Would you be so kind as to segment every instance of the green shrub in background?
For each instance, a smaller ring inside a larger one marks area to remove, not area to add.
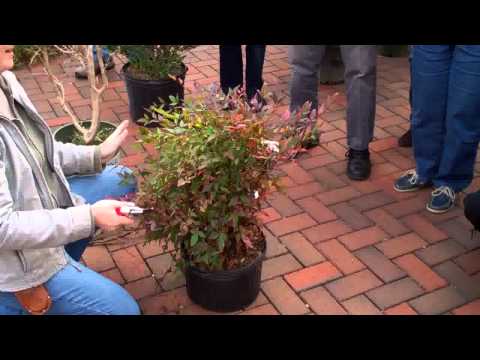
[[[404,57],[408,56],[409,52],[408,45],[378,45],[378,51],[380,55],[387,57]]]
[[[193,49],[197,45],[107,45],[108,49],[113,52],[117,52],[127,57],[130,64],[129,73],[137,79],[148,80],[158,80],[167,79],[171,76],[181,75],[183,68],[183,63],[186,51]]]
[[[38,49],[40,45],[15,45],[14,52],[14,58],[15,68],[19,68],[30,65],[33,56]],[[52,46],[49,49],[49,53],[52,57],[59,55],[60,52]],[[33,64],[40,62],[38,57],[33,60]]]
[[[35,51],[36,46],[34,45],[15,45],[14,54],[15,69],[16,68],[17,68],[28,65]]]

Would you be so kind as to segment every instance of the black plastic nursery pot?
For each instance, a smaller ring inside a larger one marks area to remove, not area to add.
[[[155,104],[159,105],[160,103],[159,99],[162,99],[167,105],[170,101],[168,97],[173,96],[178,97],[182,102],[184,98],[184,87],[183,85],[188,68],[183,64],[183,72],[176,78],[181,80],[180,81],[176,81],[170,78],[159,80],[143,80],[132,77],[128,70],[130,64],[128,63],[123,66],[122,70],[129,100],[129,111],[132,120],[139,125],[143,125],[139,120],[143,118],[151,106]]]
[[[208,310],[219,312],[231,312],[238,311],[247,307],[254,302],[259,293],[260,289],[262,266],[266,250],[266,242],[264,242],[264,248],[262,253],[251,263],[245,267],[238,269],[228,271],[206,272],[193,267],[187,267],[185,271],[187,293],[191,300],[197,304]]]
[[[77,132],[73,124],[67,124],[60,127],[54,131],[53,135],[55,140],[61,142],[66,143],[70,143],[73,141],[75,133]],[[101,121],[99,125],[98,131],[104,130],[106,136],[111,134],[118,126],[118,125],[105,121]],[[108,162],[109,165],[118,164],[121,158],[120,151]],[[89,128],[91,123],[90,121],[82,121],[82,126]],[[99,145],[102,141],[94,141],[91,145]]]

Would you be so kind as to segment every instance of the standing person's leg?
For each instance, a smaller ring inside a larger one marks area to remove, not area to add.
[[[106,198],[120,198],[132,193],[136,192],[136,183],[121,184],[121,175],[126,173],[131,175],[131,170],[121,166],[113,166],[109,165],[99,175],[85,176],[76,176],[68,179],[72,192],[81,196],[85,199],[87,203],[92,204]],[[67,252],[74,260],[79,261],[88,244],[88,239],[85,239],[69,244],[65,247]]]
[[[102,50],[102,54],[104,62],[107,63],[110,61],[111,57],[109,50],[107,48],[103,47]]]
[[[412,101],[411,124],[413,147],[416,164],[416,171],[408,172],[396,181],[394,188],[399,192],[415,191],[430,184],[437,175],[444,147],[445,135],[445,123],[450,72],[453,50],[452,45],[415,45],[412,49],[412,71],[411,75],[412,89]]]
[[[229,90],[237,87],[238,86],[243,87],[243,67],[242,52],[241,45],[219,45],[220,59],[219,58],[220,65],[220,80],[222,91],[226,94],[228,94]]]
[[[106,67],[110,66],[109,62],[114,60],[112,58],[111,60],[110,52],[106,47],[102,47],[102,56],[105,63]],[[97,57],[97,49],[95,45],[93,48],[94,60],[94,62],[96,63],[98,62]],[[107,69],[108,71],[108,68]]]
[[[377,50],[375,45],[341,45],[342,56],[345,66],[345,75],[347,99],[347,131],[349,151],[349,162],[347,170],[347,175],[353,180],[365,180],[370,176],[371,166],[368,147],[373,137],[376,107],[376,76]]]
[[[246,81],[246,87],[247,97],[249,100],[254,97],[257,93],[257,91],[261,90],[263,86],[263,68],[265,56],[266,49],[266,45],[246,45],[246,73],[245,77]]]
[[[412,147],[412,139],[411,128],[399,138],[398,143],[400,147],[408,147],[406,148]],[[412,47],[410,44],[409,49],[409,62],[410,74],[412,73],[411,69],[412,57]],[[412,108],[412,82],[410,82],[409,95],[409,100],[410,108]],[[412,115],[411,114],[409,119],[411,124]]]
[[[69,264],[44,284],[47,289],[52,300],[52,305],[46,315],[140,315],[140,310],[137,303],[127,291],[117,284],[75,261],[71,260]],[[13,293],[4,293],[0,292],[0,315],[25,315],[29,313],[21,307]]]
[[[369,144],[373,138],[376,106],[376,73],[377,51],[375,45],[341,45],[342,57],[345,64],[345,75],[347,98],[347,120],[348,144],[351,149],[358,151],[368,150]]]
[[[115,64],[113,58],[110,54],[109,50],[108,49],[103,47],[102,50],[102,55],[105,67],[106,70],[110,70],[114,68]],[[76,69],[75,74],[76,78],[81,79],[87,79],[88,77],[87,71],[85,66],[81,66]],[[100,67],[98,63],[97,56],[97,51],[96,46],[93,46],[93,50],[95,69],[95,74],[97,75],[101,73]]]
[[[289,45],[289,57],[292,68],[292,78],[290,86],[290,111],[296,111],[308,101],[312,102],[312,109],[318,109],[318,73],[325,51],[325,45]]]
[[[417,171],[419,178],[422,182],[429,182],[437,175],[445,143],[445,122],[446,116],[449,80],[453,50],[451,45],[415,45],[413,49],[412,70],[412,130],[414,150]]]
[[[480,136],[480,45],[455,45],[448,86],[448,99],[446,111],[446,132],[441,159],[437,173],[433,180],[435,188],[447,187],[457,193],[465,189],[473,181],[474,167]],[[448,199],[436,198],[434,193],[429,204],[429,210],[437,210],[444,211],[449,209],[454,203],[448,204]]]

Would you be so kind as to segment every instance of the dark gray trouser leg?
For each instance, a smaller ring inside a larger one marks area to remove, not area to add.
[[[325,45],[291,45],[289,48],[289,58],[292,69],[292,78],[290,86],[290,94],[291,98],[290,103],[290,110],[294,111],[303,105],[308,101],[312,101],[312,108],[316,109],[318,106],[318,73],[325,51]]]
[[[343,61],[345,65],[345,76],[347,99],[347,123],[348,143],[349,147],[355,150],[366,150],[373,137],[376,107],[376,74],[377,50],[375,45],[341,45],[341,50]]]

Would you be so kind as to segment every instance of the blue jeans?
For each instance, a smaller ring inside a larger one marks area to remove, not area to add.
[[[433,181],[434,187],[448,186],[457,192],[464,190],[471,182],[473,178],[475,160],[480,137],[480,45],[415,45],[413,49],[412,70],[412,131],[414,152],[419,178],[422,182]]]
[[[110,55],[109,50],[106,48],[102,48],[102,53],[104,62],[105,62],[109,59]],[[93,47],[94,60],[95,64],[97,61],[97,55],[96,46]]]
[[[413,50],[413,46],[411,45],[409,45],[409,63],[410,75],[412,72],[412,66]],[[410,82],[409,95],[409,105],[411,109],[412,107],[412,81]],[[411,124],[412,120],[412,112],[409,119]]]
[[[70,256],[68,265],[45,283],[53,302],[52,307],[48,313],[50,315],[68,314],[89,315],[138,315],[140,311],[136,302],[122,287],[82,265],[78,262],[88,244],[88,239],[69,244],[65,247],[66,251]],[[101,174],[90,176],[83,176],[71,177],[69,181],[72,191],[84,197],[88,203],[93,203],[108,197],[121,197],[136,191],[136,184],[120,185],[120,173],[132,171],[124,167],[118,166],[107,166]],[[0,292],[0,315],[15,315],[28,314],[20,305],[13,294]]]
[[[46,315],[140,315],[140,310],[135,300],[119,285],[82,265],[74,260],[70,259],[70,263],[45,283],[45,285],[52,299],[52,306]],[[21,307],[16,298],[12,293],[4,293],[0,292],[0,315],[27,315],[28,313]]]
[[[101,174],[90,176],[75,176],[68,179],[72,192],[82,196],[88,204],[92,204],[98,201],[108,198],[117,198],[122,197],[128,194],[136,192],[136,184],[131,183],[127,185],[120,184],[121,179],[120,175],[125,172],[131,173],[130,169],[120,166],[114,166],[108,165]],[[69,244],[65,247],[67,252],[74,260],[79,261],[88,244],[88,239],[85,239]]]

